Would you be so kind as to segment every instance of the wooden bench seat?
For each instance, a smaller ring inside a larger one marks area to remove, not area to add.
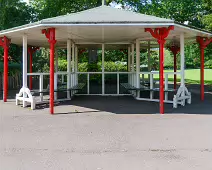
[[[141,85],[140,88],[135,87],[127,83],[121,83],[122,86],[126,89],[130,91],[130,90],[133,91],[131,90],[140,91],[160,91],[160,89],[159,88],[155,88],[151,89],[147,86]],[[174,92],[177,90],[173,89],[169,89],[165,90],[164,88],[164,92]]]
[[[78,90],[82,90],[84,88],[85,84],[86,83],[80,83],[74,86],[69,89],[65,88],[60,88],[56,90],[53,91],[55,92],[64,92]],[[46,89],[42,91],[36,90],[31,90],[31,92],[33,96],[37,94],[48,93],[49,93],[49,89]]]
[[[164,92],[175,92],[177,90],[173,89],[169,89],[165,90],[164,88]],[[160,88],[154,88],[152,89],[148,89],[151,91],[160,91]]]
[[[85,84],[86,83],[80,83],[74,86],[69,89],[64,88],[60,89],[54,90],[54,92],[63,92],[68,91],[81,90],[84,88]]]
[[[126,89],[130,91],[135,90],[136,91],[140,91],[138,90],[143,91],[149,91],[149,88],[145,86],[141,86],[140,88],[135,87],[127,83],[121,83],[122,86]]]

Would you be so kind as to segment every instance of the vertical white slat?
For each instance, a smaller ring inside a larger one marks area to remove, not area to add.
[[[131,53],[130,49],[131,49],[129,45],[128,48],[128,72],[131,72]],[[128,82],[130,85],[130,81],[131,79],[130,74],[128,74]]]
[[[75,68],[74,70],[75,63],[74,65],[75,57],[75,45],[72,41],[72,43],[71,58],[72,58],[71,65],[72,69],[71,74],[71,87],[75,86],[74,85],[75,77],[74,79],[74,74]],[[74,91],[71,91],[71,97],[74,93]]]
[[[168,89],[168,74],[165,74],[165,91],[169,90]],[[168,99],[168,92],[165,92],[165,101],[169,100]]]
[[[185,49],[184,45],[185,47],[184,37],[184,33],[181,33],[180,36],[180,47],[181,61],[180,60],[181,64],[181,81],[182,97],[186,96],[185,95],[185,53],[184,49],[185,51],[184,47]],[[185,103],[185,99],[184,98],[183,103]]]
[[[145,74],[142,74],[142,83],[146,82],[145,81]]]
[[[55,48],[55,70],[57,74],[58,71],[58,48]]]
[[[105,93],[105,78],[104,69],[104,65],[105,51],[105,44],[102,44],[102,95],[106,94]]]
[[[70,76],[71,70],[71,41],[69,38],[67,41],[67,89],[70,89],[71,87],[71,74]],[[67,91],[67,98],[70,99],[70,91]]]
[[[136,87],[139,88],[140,88],[140,40],[137,39],[136,42]],[[137,96],[139,99],[140,95],[140,91],[137,91]]]
[[[153,89],[154,88],[153,81],[154,83],[153,76],[153,75],[150,71],[150,90],[151,88],[150,93],[150,99],[153,99],[153,92],[154,94]]]
[[[134,71],[135,73],[135,66],[134,68],[135,62],[135,46],[133,43],[131,46],[132,50],[131,48],[132,52],[131,51],[132,57],[132,59],[131,57],[132,61],[131,65],[133,74],[132,75],[132,85],[135,86],[136,86],[136,81]],[[133,91],[132,93],[134,93]]]
[[[58,72],[58,48],[55,48],[55,72],[56,72],[54,76],[54,90],[57,90],[58,74],[57,75]],[[57,92],[54,92],[54,99],[57,100]]]
[[[120,94],[120,75],[118,71],[117,76],[117,94]]]
[[[25,33],[23,36],[23,87],[26,88],[27,88],[27,36]]]
[[[76,45],[75,50],[75,78],[76,76],[75,81],[76,81],[75,84],[78,84],[78,73],[77,75],[78,69],[78,48]]]
[[[57,71],[54,75],[54,90],[57,90],[57,85],[58,79],[57,81],[58,77]],[[54,92],[54,99],[57,100],[57,92]]]
[[[43,77],[42,73],[39,77],[39,91],[42,92],[43,90]],[[40,93],[40,100],[42,103],[43,99],[43,93]],[[47,89],[48,90],[50,90],[48,86]]]
[[[135,50],[134,52],[135,48],[133,43],[132,45],[132,72],[136,71],[135,70],[134,68],[135,60],[134,62],[135,58],[135,52],[134,54]]]
[[[90,94],[90,75],[91,74],[87,73],[87,94]]]
[[[148,57],[148,72],[152,71],[151,70],[151,64],[150,51],[150,47],[151,49],[150,44],[151,46],[150,41],[148,41],[148,55],[147,53]],[[148,78],[150,82],[150,75],[148,75]]]
[[[27,36],[25,33],[23,36],[23,90],[24,88],[23,92],[24,90],[23,95],[23,107],[26,107],[26,104],[25,99],[27,95],[26,96],[25,90],[27,87]]]
[[[180,36],[180,47],[181,61],[180,60],[181,64],[181,86],[184,86],[185,84],[185,69],[184,71],[185,67],[185,59],[184,54],[185,56],[184,47],[184,33],[181,33]]]

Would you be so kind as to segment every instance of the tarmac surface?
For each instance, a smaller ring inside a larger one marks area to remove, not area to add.
[[[0,170],[212,170],[212,164],[212,93],[206,92],[206,99],[203,103],[199,99],[198,89],[192,89],[192,104],[173,110],[172,105],[165,105],[165,110],[166,114],[162,115],[158,114],[159,108],[158,103],[151,102],[137,101],[130,97],[109,97],[87,96],[80,96],[76,97],[71,101],[58,104],[55,108],[56,115],[49,115],[49,111],[48,106],[44,105],[39,106],[37,110],[33,111],[28,108],[23,108],[20,106],[15,106],[14,100],[9,100],[8,104],[0,101]]]

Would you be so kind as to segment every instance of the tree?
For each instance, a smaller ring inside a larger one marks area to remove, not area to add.
[[[54,17],[62,15],[64,15],[81,11],[99,6],[102,4],[102,0],[68,0],[70,1],[64,0],[36,0],[32,1],[32,7],[36,10],[37,14],[37,19],[40,20],[46,18]],[[106,4],[108,4],[113,1],[111,0],[106,0]]]
[[[207,9],[209,11],[208,14],[205,15],[203,19],[204,24],[205,24],[207,29],[212,31],[212,0],[204,0],[204,5]]]
[[[0,0],[0,30],[2,30],[18,26],[25,24],[27,24],[33,21],[33,16],[34,12],[33,8],[29,6],[25,3],[20,1],[21,0]],[[10,47],[10,49],[9,54],[12,59],[12,61],[16,62],[20,62],[21,61],[21,57],[22,52],[21,48],[16,45],[12,44]],[[3,56],[3,50],[4,49],[0,48],[0,56]],[[0,59],[1,61],[2,59],[2,58]]]
[[[34,12],[33,8],[29,6],[25,3],[20,1],[21,0],[0,0],[0,28],[1,30],[10,28],[18,26],[29,23],[33,21],[33,16]]]

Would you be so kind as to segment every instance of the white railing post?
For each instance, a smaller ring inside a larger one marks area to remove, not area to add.
[[[134,70],[134,66],[135,60],[134,62],[135,56],[134,52],[135,48],[133,43],[132,46],[132,54],[131,52],[132,56],[132,72],[134,72],[135,68]]]
[[[23,107],[26,107],[26,103],[25,101],[26,95],[25,90],[27,87],[27,36],[25,33],[23,36],[23,92],[24,90],[23,95]]]
[[[58,72],[58,48],[55,48],[55,72]]]
[[[119,84],[120,80],[119,81],[120,77],[119,73],[117,73],[117,94],[121,93],[120,92],[120,84],[119,86],[120,82]]]
[[[154,79],[153,81],[153,75],[150,71],[150,99],[153,99],[153,92],[154,94],[153,90],[154,86],[153,88]]]
[[[41,74],[39,78],[40,79],[39,82],[39,86],[40,98],[41,103],[43,100],[43,92],[42,94],[43,90],[43,74]],[[49,90],[49,89],[48,88],[48,90]]]
[[[69,38],[67,41],[67,89],[70,89],[71,87],[71,74],[70,76],[71,68],[71,41]],[[67,91],[67,98],[70,99],[70,91]]]
[[[60,75],[62,76],[62,83],[64,83],[64,75]]]
[[[79,84],[78,83],[78,74],[76,74],[78,71],[78,48],[76,45],[75,50],[75,77],[76,75],[75,81],[75,85]]]
[[[72,73],[76,72],[75,71],[75,45],[76,44],[72,43]],[[72,76],[72,88],[75,84],[75,77],[73,73]]]
[[[185,54],[184,49],[184,33],[181,33],[180,36],[180,47],[181,61],[180,60],[181,64],[181,81],[182,95],[184,98],[185,94],[185,59],[184,54],[185,56],[184,52]],[[185,102],[185,98],[183,101],[183,105]]]
[[[57,90],[57,86],[58,78],[58,74],[56,72],[54,75],[54,90]],[[54,92],[54,97],[56,101],[57,99],[57,92]],[[62,76],[63,76],[63,75],[62,74]]]
[[[138,38],[136,41],[136,88],[140,88],[140,41]],[[138,99],[140,96],[140,92],[138,89],[137,94]]]
[[[131,70],[131,53],[130,49],[131,49],[129,45],[128,47],[128,72],[132,71]],[[128,74],[128,82],[130,85],[130,74]]]
[[[90,75],[91,74],[87,73],[87,94],[90,94]]]
[[[146,82],[145,81],[145,74],[142,74],[142,83]]]
[[[151,46],[150,41],[148,41],[148,55],[147,53],[148,57],[148,70],[150,73],[151,69],[151,64],[150,53],[150,48],[151,48],[150,44]],[[150,79],[150,75],[148,75],[148,79]]]
[[[165,73],[165,101],[169,100],[168,99],[168,73]]]
[[[102,44],[102,95],[106,94],[105,93],[105,78],[104,69],[104,65],[105,51],[105,44]]]

